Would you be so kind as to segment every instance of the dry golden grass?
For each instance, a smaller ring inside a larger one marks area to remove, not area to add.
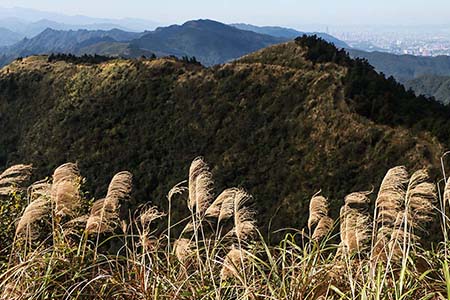
[[[40,181],[30,187],[28,195],[30,202],[17,226],[17,236],[9,265],[0,275],[1,299],[374,299],[446,299],[450,294],[450,275],[448,269],[448,237],[431,252],[422,249],[420,235],[426,223],[434,219],[438,195],[441,203],[448,200],[450,185],[439,195],[425,170],[419,170],[410,177],[404,167],[396,167],[387,172],[375,201],[375,212],[370,214],[371,192],[351,192],[342,202],[339,226],[329,217],[328,199],[318,194],[311,198],[308,225],[309,235],[304,231],[288,234],[279,245],[268,245],[258,232],[253,199],[245,190],[236,188],[227,189],[215,196],[213,177],[208,166],[200,157],[193,161],[188,176],[188,187],[182,182],[168,192],[169,211],[168,215],[148,203],[125,219],[121,219],[119,213],[120,206],[131,198],[132,176],[129,172],[120,172],[113,177],[105,197],[94,202],[88,214],[84,214],[80,201],[79,184],[83,182],[75,164],[66,164],[55,170],[52,182]],[[171,204],[184,198],[190,215],[177,224],[171,224]],[[43,226],[53,226],[46,237],[34,233]],[[179,236],[171,237],[174,227],[185,228]],[[21,235],[34,242],[26,243],[20,242]],[[49,222],[40,223],[41,218],[50,218]],[[441,211],[442,220],[447,220],[448,216]],[[336,227],[341,229],[338,234],[332,231]],[[167,228],[161,227],[167,217]],[[61,217],[68,219],[62,224]]]
[[[30,180],[31,173],[32,169],[32,165],[25,165],[21,164],[19,165],[15,165],[7,169],[0,174],[0,196],[5,196],[21,188],[23,184]]]

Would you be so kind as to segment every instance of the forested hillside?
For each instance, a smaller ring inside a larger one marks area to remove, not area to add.
[[[418,98],[393,80],[379,75],[363,60],[353,60],[330,44],[314,37],[304,37],[291,42],[271,47],[246,56],[233,63],[206,68],[196,63],[171,58],[126,60],[109,60],[99,63],[58,59],[49,62],[48,56],[37,56],[15,61],[0,71],[0,165],[5,167],[15,163],[33,163],[37,176],[48,174],[57,166],[68,161],[77,161],[93,196],[105,191],[110,174],[126,169],[135,175],[134,205],[151,200],[163,208],[167,207],[166,194],[173,185],[184,179],[190,160],[202,154],[212,165],[217,187],[221,189],[231,186],[243,187],[254,195],[260,224],[271,229],[286,227],[300,228],[306,224],[308,200],[320,189],[331,199],[332,214],[336,215],[345,195],[351,191],[373,189],[372,184],[379,184],[386,170],[396,165],[405,165],[410,168],[430,167],[432,171],[438,169],[440,155],[450,144],[450,113],[448,108],[425,98]],[[185,203],[175,203],[174,211]]]

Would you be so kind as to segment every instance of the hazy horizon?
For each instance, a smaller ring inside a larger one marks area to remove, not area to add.
[[[382,0],[372,4],[354,0],[347,0],[332,4],[325,0],[318,0],[311,3],[301,3],[291,0],[281,0],[276,2],[265,0],[260,1],[250,0],[245,2],[232,0],[226,1],[216,1],[196,0],[188,2],[184,2],[177,0],[169,0],[156,4],[147,2],[143,0],[129,0],[125,6],[123,2],[99,0],[94,2],[85,0],[69,1],[42,0],[38,2],[29,0],[0,0],[0,7],[9,8],[17,7],[37,10],[67,15],[80,15],[98,18],[118,19],[123,18],[137,18],[157,22],[163,25],[175,23],[179,24],[191,19],[211,19],[226,23],[251,23],[257,25],[269,25],[288,26],[299,29],[308,25],[312,28],[325,29],[326,26],[335,27],[353,26],[362,27],[383,25],[388,26],[415,26],[419,24],[430,25],[449,25],[450,2],[439,0],[431,0],[425,8],[423,2],[416,0],[399,0],[395,2]]]

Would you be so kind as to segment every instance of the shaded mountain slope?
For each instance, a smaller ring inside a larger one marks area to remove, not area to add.
[[[440,155],[449,141],[449,110],[439,104],[406,92],[402,86],[379,75],[366,62],[350,60],[343,52],[320,40],[305,37],[296,41],[271,47],[246,56],[235,62],[209,68],[168,58],[149,60],[114,60],[99,64],[70,64],[63,61],[48,63],[46,57],[31,57],[4,67],[0,74],[0,166],[19,162],[33,163],[39,175],[47,174],[56,166],[67,161],[78,161],[93,194],[104,191],[110,175],[126,168],[135,174],[135,199],[140,202],[149,201],[166,208],[165,195],[173,185],[184,179],[190,160],[202,154],[212,166],[218,188],[241,185],[254,195],[260,223],[267,227],[274,216],[273,228],[292,227],[301,228],[305,223],[309,197],[320,189],[331,199],[334,209],[340,205],[345,194],[357,190],[371,190],[369,184],[380,181],[388,168],[401,164],[414,168],[427,167],[438,168]],[[184,207],[184,203],[175,203],[175,209]]]
[[[352,57],[366,58],[379,72],[382,72],[388,76],[393,76],[398,80],[403,83],[409,80],[425,75],[429,75],[450,76],[450,56],[422,57],[410,55],[398,55],[382,52],[367,52],[353,49],[349,49],[348,51]]]
[[[257,33],[269,35],[277,37],[285,38],[290,39],[294,39],[301,36],[305,34],[311,36],[315,35],[323,39],[328,42],[332,43],[338,48],[350,48],[350,46],[344,42],[326,33],[320,32],[301,32],[294,29],[276,26],[258,26],[247,24],[238,23],[236,24],[231,24],[231,26],[238,28],[238,29],[252,31]]]
[[[426,75],[424,75],[419,77],[405,82],[405,86],[415,91],[417,95],[425,95],[430,97],[434,97],[436,100],[446,104],[450,104],[450,76]]]
[[[0,47],[7,46],[11,45],[19,41],[23,38],[23,35],[20,34],[12,31],[6,28],[4,28],[0,27]]]
[[[304,34],[303,32],[300,32],[294,29],[281,27],[277,26],[257,26],[249,24],[240,23],[236,23],[234,24],[229,24],[232,26],[239,29],[243,30],[252,31],[257,33],[269,35],[279,37],[290,39],[295,39],[295,38]]]

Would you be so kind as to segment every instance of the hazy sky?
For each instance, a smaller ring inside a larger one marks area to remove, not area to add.
[[[96,17],[116,18],[131,17],[142,18],[167,23],[179,23],[189,19],[206,18],[214,19],[225,22],[246,22],[258,24],[291,25],[314,24],[340,25],[353,24],[403,24],[407,25],[416,24],[450,24],[450,0],[303,0],[162,0],[75,0],[0,0],[0,6],[7,7],[17,6],[57,12],[68,14],[81,14]]]

